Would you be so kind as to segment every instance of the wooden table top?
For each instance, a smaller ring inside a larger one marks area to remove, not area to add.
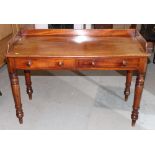
[[[23,31],[21,36],[19,39],[11,49],[7,55],[7,57],[119,57],[123,56],[132,57],[132,56],[137,57],[145,57],[149,55],[146,51],[146,42],[140,34],[134,29],[128,30],[29,30]]]

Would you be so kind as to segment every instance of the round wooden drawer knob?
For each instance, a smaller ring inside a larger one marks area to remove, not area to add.
[[[95,65],[95,61],[92,61],[91,64],[94,68]]]
[[[61,67],[65,64],[61,61],[59,61],[58,64],[59,67]]]
[[[123,66],[127,66],[127,61],[123,60],[122,64]]]
[[[31,60],[30,60],[26,63],[27,67],[30,67],[32,64]]]

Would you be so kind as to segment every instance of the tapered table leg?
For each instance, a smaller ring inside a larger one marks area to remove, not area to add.
[[[139,112],[138,112],[140,104],[141,97],[143,89],[144,83],[144,74],[141,74],[139,73],[136,80],[135,89],[135,93],[133,106],[133,110],[131,116],[132,122],[132,126],[135,126],[136,121],[138,118],[138,116]]]
[[[24,116],[22,108],[21,100],[20,89],[18,77],[16,73],[10,73],[10,78],[12,90],[13,95],[15,104],[16,111],[16,115],[18,118],[21,125],[23,122],[23,116]]]
[[[126,84],[124,93],[125,97],[125,101],[129,100],[128,99],[129,94],[130,96],[130,89],[132,78],[132,71],[127,71],[126,80],[126,82],[125,86]]]
[[[24,70],[25,78],[25,83],[27,88],[26,89],[28,95],[30,100],[32,100],[32,94],[33,92],[31,78],[30,71],[28,70]]]

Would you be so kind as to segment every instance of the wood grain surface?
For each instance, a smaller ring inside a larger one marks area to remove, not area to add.
[[[20,89],[17,72],[20,69],[25,71],[26,88],[30,99],[32,99],[32,94],[33,92],[31,79],[30,70],[127,70],[126,85],[124,93],[125,97],[125,100],[127,100],[130,93],[130,88],[132,77],[132,72],[133,70],[137,72],[137,78],[135,86],[135,93],[132,112],[131,116],[132,122],[132,126],[134,126],[138,117],[138,110],[140,106],[140,101],[143,89],[144,83],[144,78],[147,66],[147,60],[149,55],[148,51],[148,47],[146,42],[144,38],[134,29],[126,30],[86,30],[55,30],[26,30],[19,34],[15,39],[10,41],[10,49],[8,50],[7,57],[8,70],[9,72],[13,95],[15,103],[16,113],[20,123],[23,123],[23,113],[20,93]]]
[[[9,52],[8,57],[29,57],[27,56],[35,57],[110,57],[129,56],[133,56],[144,57],[149,55],[146,52],[145,46],[142,46],[142,43],[134,36],[135,32],[134,30],[78,30],[28,30],[24,32],[21,38],[11,51]]]

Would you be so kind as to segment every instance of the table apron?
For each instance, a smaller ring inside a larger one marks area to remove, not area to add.
[[[140,58],[13,58],[14,60],[16,69],[29,70],[136,70],[139,68],[140,62]]]

